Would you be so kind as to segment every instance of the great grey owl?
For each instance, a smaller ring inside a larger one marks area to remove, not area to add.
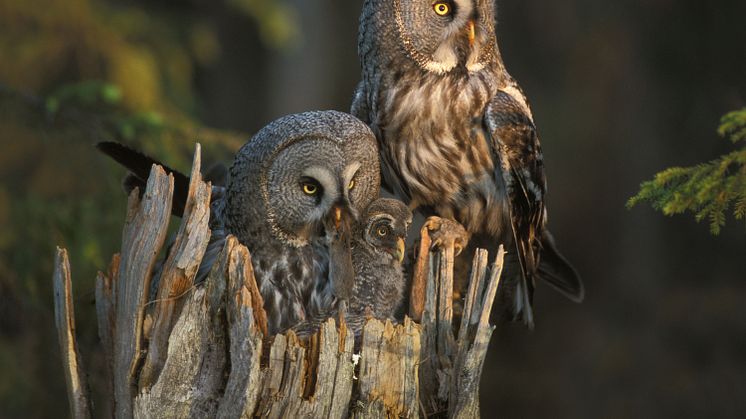
[[[465,281],[468,262],[475,247],[487,248],[493,254],[499,244],[511,242],[521,271],[507,272],[501,288],[501,300],[509,305],[508,314],[533,326],[532,303],[535,276],[545,280],[572,300],[581,301],[584,293],[582,282],[573,268],[558,252],[546,227],[545,191],[546,185],[542,154],[530,107],[521,89],[504,67],[495,35],[496,0],[366,0],[362,11],[358,44],[363,76],[354,97],[352,113],[371,125],[379,144],[383,180],[387,189],[427,216],[435,215],[462,223],[470,235],[469,248],[457,262],[458,277]]]
[[[222,249],[227,235],[232,234],[250,250],[255,276],[264,301],[270,335],[285,329],[335,306],[339,299],[349,299],[354,276],[350,247],[351,229],[363,210],[379,195],[380,175],[375,139],[367,125],[347,114],[333,111],[310,112],[283,117],[267,125],[239,150],[230,169],[227,187],[213,187],[210,222],[211,238],[195,282],[203,280]],[[115,157],[120,162],[132,170],[137,165]],[[110,150],[101,150],[110,155],[115,154]]]
[[[406,282],[401,266],[405,255],[405,243],[409,227],[412,221],[412,213],[404,203],[396,199],[380,198],[371,203],[353,229],[352,242],[352,256],[355,273],[355,279],[345,315],[346,323],[355,335],[359,335],[368,317],[396,320],[395,315],[403,303]],[[315,332],[323,321],[337,314],[335,310],[329,310],[293,328],[301,337]]]

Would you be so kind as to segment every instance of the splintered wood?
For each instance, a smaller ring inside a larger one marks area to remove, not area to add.
[[[108,388],[99,389],[114,410],[91,412],[90,397],[75,339],[69,263],[65,250],[58,250],[54,276],[56,320],[72,416],[78,418],[96,416],[124,418],[206,418],[293,417],[316,418],[367,418],[436,416],[479,417],[479,383],[487,348],[493,329],[487,321],[501,275],[504,253],[501,249],[494,263],[488,267],[487,252],[479,250],[475,256],[462,319],[453,318],[453,248],[430,250],[427,236],[420,251],[411,314],[419,323],[407,317],[401,325],[369,318],[357,340],[342,318],[327,320],[316,334],[303,341],[292,332],[267,337],[267,318],[252,267],[249,250],[230,236],[205,282],[194,286],[194,279],[210,237],[209,222],[210,185],[201,181],[199,147],[195,154],[185,214],[160,271],[154,295],[150,295],[156,258],[163,247],[171,211],[173,178],[154,165],[142,200],[134,192],[130,199],[120,255],[115,255],[107,271],[100,272],[96,280],[96,310],[102,351],[107,362]],[[458,336],[454,335],[454,323],[458,326]]]
[[[57,248],[53,278],[55,310],[55,319],[62,358],[70,408],[71,416],[77,418],[91,418],[91,410],[89,390],[85,381],[85,375],[82,370],[81,359],[75,336],[75,325],[70,266],[66,250]]]

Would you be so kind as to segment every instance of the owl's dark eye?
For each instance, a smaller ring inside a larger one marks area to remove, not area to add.
[[[309,196],[314,196],[318,193],[319,189],[318,185],[315,184],[310,182],[305,182],[303,183],[302,184],[302,189],[305,194]]]
[[[388,228],[383,226],[379,227],[378,226],[377,233],[380,237],[385,237],[388,233]]]
[[[438,2],[433,5],[434,10],[437,15],[442,16],[446,16],[450,15],[452,10],[450,4],[445,2]]]

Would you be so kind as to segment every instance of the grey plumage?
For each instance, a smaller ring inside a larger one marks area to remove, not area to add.
[[[210,218],[211,238],[195,281],[199,283],[206,277],[223,247],[227,235],[232,234],[250,250],[255,275],[268,317],[269,332],[273,334],[335,307],[339,300],[348,298],[354,276],[349,240],[352,227],[362,211],[379,195],[380,171],[375,139],[369,128],[351,115],[334,111],[305,113],[283,117],[267,125],[239,150],[230,169],[226,187],[213,186]]]
[[[347,114],[330,112],[311,112],[283,117],[259,131],[238,153],[230,170],[230,178],[224,199],[216,201],[212,207],[216,213],[210,225],[216,235],[216,242],[221,240],[221,230],[234,235],[251,251],[253,267],[268,316],[270,333],[274,333],[306,319],[334,304],[337,296],[334,291],[350,287],[336,282],[352,280],[351,256],[337,242],[346,240],[350,224],[378,194],[380,179],[375,143],[370,130],[358,120]]]
[[[384,185],[396,195],[428,216],[433,215],[455,220],[464,225],[471,236],[470,246],[457,263],[458,276],[465,281],[468,262],[476,246],[484,247],[493,252],[500,243],[512,243],[520,270],[507,274],[501,292],[513,315],[522,317],[529,326],[533,323],[531,305],[535,277],[540,275],[574,300],[582,300],[583,288],[577,273],[557,251],[548,237],[544,199],[546,188],[542,154],[529,105],[519,86],[504,67],[495,36],[496,11],[494,0],[461,0],[429,2],[409,0],[365,0],[360,22],[359,53],[362,64],[362,80],[355,94],[351,112],[371,126],[379,142]],[[541,252],[554,256],[542,260]],[[555,265],[540,269],[540,263]]]
[[[406,281],[401,268],[405,250],[404,245],[409,227],[412,220],[412,213],[406,205],[397,199],[379,198],[369,206],[353,230],[352,243],[352,255],[355,272],[355,279],[345,315],[347,325],[356,335],[360,333],[366,319],[370,316],[375,318],[397,320],[394,315],[403,303]],[[321,323],[330,317],[336,316],[336,310],[329,310],[304,323],[298,325],[293,328],[299,335],[307,335],[316,331]]]

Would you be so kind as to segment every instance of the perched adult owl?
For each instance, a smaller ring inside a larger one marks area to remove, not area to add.
[[[369,316],[381,319],[397,320],[394,315],[403,303],[406,282],[402,269],[402,263],[405,253],[405,243],[409,227],[412,221],[412,213],[404,203],[396,199],[380,198],[371,203],[352,231],[352,258],[355,271],[355,278],[345,316],[348,327],[357,335],[361,332],[365,321]],[[307,321],[292,328],[300,335],[307,335],[315,332],[323,321],[338,314],[333,308]]]
[[[232,234],[250,250],[255,275],[268,317],[269,333],[274,334],[332,307],[341,299],[349,299],[354,275],[350,246],[351,229],[365,208],[378,197],[380,174],[375,138],[367,126],[348,114],[332,111],[303,113],[280,118],[261,130],[239,150],[230,169],[227,188],[213,188],[210,220],[211,238],[197,276],[196,282],[204,278],[221,250],[227,235]],[[116,159],[129,168],[148,165],[127,163]]]
[[[500,295],[514,317],[521,317],[530,327],[533,323],[532,302],[535,276],[543,279],[574,301],[583,299],[583,286],[577,273],[557,251],[546,227],[545,191],[546,185],[542,154],[530,107],[520,88],[504,67],[495,35],[496,7],[494,0],[365,0],[360,21],[359,56],[362,62],[362,79],[353,98],[352,113],[370,125],[378,139],[384,184],[393,193],[427,216],[435,215],[462,223],[470,235],[469,250],[456,262],[464,281],[474,247],[483,247],[493,252],[500,243],[512,243],[520,271],[506,273]]]

